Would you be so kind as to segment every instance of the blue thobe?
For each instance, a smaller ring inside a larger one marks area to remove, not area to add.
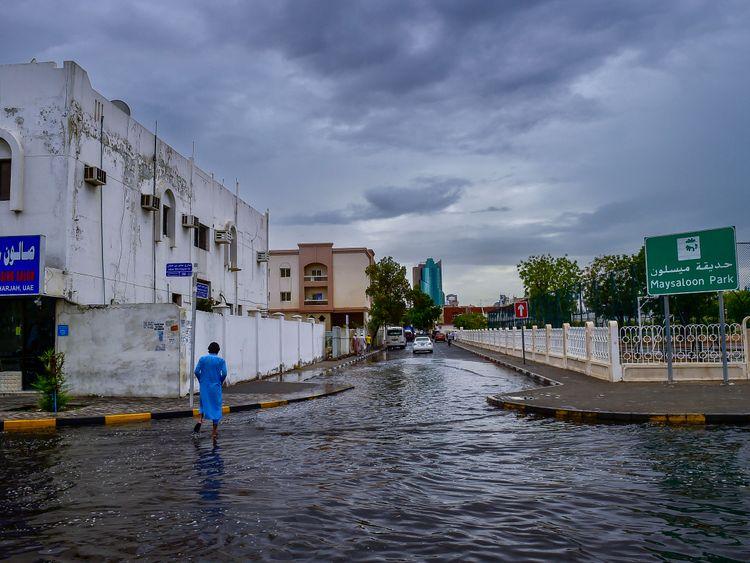
[[[227,369],[225,360],[214,354],[201,356],[195,368],[195,375],[200,383],[200,413],[207,419],[217,422],[222,419],[222,384],[227,376]]]

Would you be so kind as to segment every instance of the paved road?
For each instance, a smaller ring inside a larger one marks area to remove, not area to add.
[[[585,425],[517,415],[486,405],[486,395],[518,391],[530,385],[525,378],[438,342],[435,355],[414,357],[409,350],[389,353],[388,360],[358,365],[319,381],[353,384],[356,388],[336,396],[268,410],[231,414],[224,420],[216,447],[207,436],[192,440],[189,420],[168,420],[117,427],[66,429],[44,434],[0,434],[0,555],[7,557],[50,560],[99,559],[280,559],[336,561],[367,560],[656,560],[747,559],[750,552],[747,523],[750,513],[750,437],[744,428],[680,428],[645,425]]]

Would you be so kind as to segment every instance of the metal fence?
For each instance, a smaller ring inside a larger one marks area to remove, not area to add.
[[[672,325],[671,334],[674,363],[714,363],[721,362],[720,324],[710,324]],[[663,326],[626,326],[620,328],[620,352],[622,364],[660,364],[666,362],[666,340]],[[728,361],[734,363],[742,363],[746,359],[743,345],[742,326],[738,323],[726,324],[726,337]]]
[[[737,245],[738,271],[740,288],[750,290],[750,242],[739,242]]]

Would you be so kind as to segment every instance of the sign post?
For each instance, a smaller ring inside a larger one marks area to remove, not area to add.
[[[647,292],[651,296],[664,296],[665,335],[669,382],[673,382],[672,365],[672,342],[669,318],[669,308],[668,295],[713,292],[718,292],[719,309],[720,341],[724,384],[728,382],[728,366],[725,319],[722,292],[736,290],[739,286],[738,265],[736,251],[736,234],[734,226],[715,229],[688,232],[645,238]]]
[[[529,313],[528,315],[529,310],[528,301],[518,301],[514,303],[514,312],[516,320],[523,320],[528,319]],[[521,325],[522,347],[522,354],[523,364],[526,364],[525,345],[525,330],[522,321]]]
[[[665,326],[665,340],[666,350],[665,348],[667,362],[668,382],[673,384],[673,355],[670,320],[669,295],[663,295]]]
[[[196,297],[197,279],[197,265],[189,262],[187,263],[170,263],[166,264],[166,277],[191,277],[191,335],[190,358],[189,389],[189,406],[192,408],[194,404],[194,385],[195,351]]]
[[[726,335],[725,316],[723,291],[718,291],[719,316],[721,351],[722,361],[723,383],[728,385],[728,365],[727,350]]]

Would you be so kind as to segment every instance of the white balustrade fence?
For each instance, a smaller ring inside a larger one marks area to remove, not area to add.
[[[522,356],[525,349],[527,359],[581,372],[605,380],[659,381],[666,380],[666,361],[664,328],[660,326],[619,327],[615,321],[610,321],[606,327],[595,327],[590,321],[583,327],[572,327],[566,324],[561,328],[553,328],[549,325],[541,328],[535,326],[530,329],[502,329],[458,330],[457,341],[518,357]],[[673,361],[675,366],[675,378],[685,380],[708,380],[721,379],[721,342],[718,324],[672,326]],[[750,316],[741,323],[726,324],[726,342],[730,374],[731,379],[750,379],[750,360],[746,351],[750,337]]]
[[[721,362],[720,324],[701,325],[692,324],[690,325],[674,325],[670,327],[673,353],[673,363],[708,363]],[[653,326],[639,327],[628,326],[620,328],[621,356],[623,363],[642,364],[658,364],[666,361],[666,342],[664,326]],[[743,341],[743,327],[740,323],[726,324],[726,342],[728,361],[734,363],[741,363],[745,361],[745,349]]]

